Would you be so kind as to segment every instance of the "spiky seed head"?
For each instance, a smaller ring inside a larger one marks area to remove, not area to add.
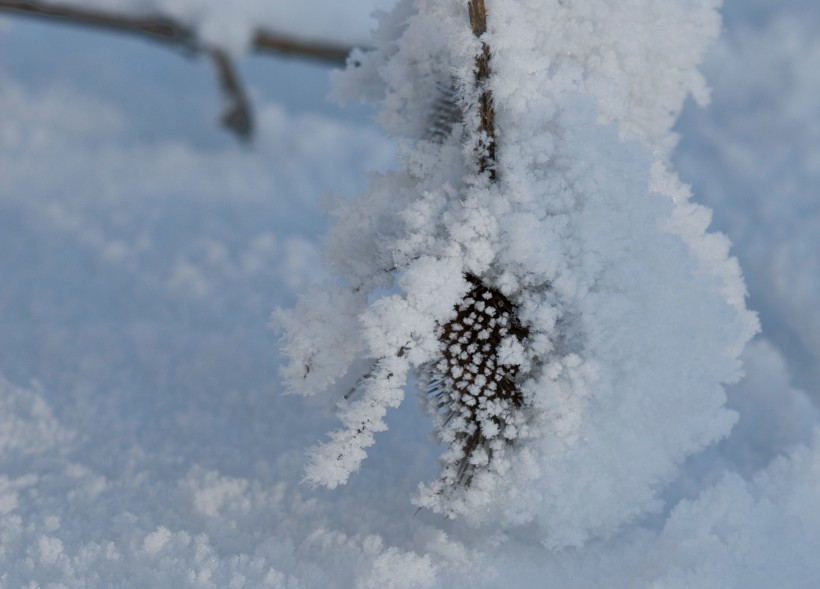
[[[499,348],[508,337],[523,343],[529,330],[518,320],[516,308],[508,298],[497,289],[487,285],[474,275],[466,275],[471,288],[456,307],[456,317],[437,328],[437,334],[440,345],[440,360],[429,364],[428,395],[439,417],[436,433],[440,440],[450,443],[450,450],[443,458],[445,469],[442,477],[444,484],[468,486],[476,470],[485,467],[491,462],[494,449],[516,413],[523,406],[524,400],[517,382],[520,368],[517,364],[505,364],[499,360]]]

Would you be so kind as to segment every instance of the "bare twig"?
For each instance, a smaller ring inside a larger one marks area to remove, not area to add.
[[[27,16],[67,23],[89,26],[137,35],[169,45],[181,47],[194,53],[202,53],[209,57],[216,70],[220,88],[226,98],[228,105],[221,118],[223,125],[243,139],[249,139],[253,132],[252,114],[250,105],[231,59],[223,49],[203,42],[197,38],[196,32],[191,28],[166,17],[158,16],[133,16],[121,15],[93,9],[80,8],[63,4],[45,3],[33,0],[0,0],[0,13]],[[339,65],[343,64],[351,48],[332,44],[302,41],[267,31],[255,32],[252,41],[253,50],[263,53],[272,53],[323,61]]]
[[[209,49],[208,54],[216,70],[220,88],[227,101],[227,105],[220,120],[225,127],[237,134],[240,139],[249,140],[253,133],[253,126],[252,109],[230,59],[224,51],[219,49]]]
[[[252,43],[253,48],[256,52],[265,53],[274,53],[323,61],[337,65],[344,65],[348,56],[352,50],[352,47],[342,45],[302,41],[297,39],[262,31],[256,33]]]

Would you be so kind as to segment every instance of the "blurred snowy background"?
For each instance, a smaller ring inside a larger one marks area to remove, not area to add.
[[[820,453],[814,441],[820,386],[820,5],[813,0],[725,0],[723,34],[703,65],[713,96],[707,109],[689,103],[677,127],[676,167],[699,201],[714,209],[713,228],[729,235],[747,278],[750,306],[759,312],[764,332],[746,350],[746,379],[728,393],[741,418],[731,437],[686,465],[658,517],[634,524],[612,539],[553,554],[533,544],[526,529],[485,538],[412,507],[408,499],[419,481],[435,476],[438,450],[428,439],[430,426],[412,403],[404,403],[360,474],[346,487],[329,493],[302,486],[304,451],[332,427],[331,416],[281,392],[276,337],[267,327],[270,313],[322,277],[319,244],[329,222],[324,202],[363,191],[368,171],[389,169],[397,147],[377,129],[366,109],[327,102],[329,66],[293,59],[248,55],[237,62],[256,109],[257,139],[242,146],[215,124],[220,102],[209,64],[129,36],[0,16],[0,587],[247,587],[751,587],[820,587]],[[77,4],[164,12],[195,24],[210,39],[241,52],[252,26],[352,44],[367,44],[373,8],[390,8],[392,0],[248,0],[243,2],[78,0]]]

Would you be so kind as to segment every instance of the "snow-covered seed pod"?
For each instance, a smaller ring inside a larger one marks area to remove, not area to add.
[[[440,419],[437,430],[438,439],[452,439],[455,453],[459,457],[455,464],[455,484],[468,486],[476,469],[486,467],[492,459],[491,439],[509,426],[506,419],[518,412],[524,404],[523,396],[516,383],[519,371],[518,364],[504,364],[498,359],[499,347],[504,339],[511,336],[522,342],[528,337],[528,330],[517,318],[515,306],[504,294],[472,275],[466,275],[472,288],[456,307],[456,316],[447,323],[439,326],[437,334],[440,344],[441,360],[429,364],[427,393]],[[493,319],[497,316],[507,317],[506,326]],[[464,348],[474,351],[468,354],[455,352]],[[467,340],[457,348],[454,343]],[[463,395],[465,389],[469,394]]]

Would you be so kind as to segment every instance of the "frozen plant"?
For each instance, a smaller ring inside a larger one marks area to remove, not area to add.
[[[689,201],[689,191],[669,169],[667,156],[675,141],[670,129],[688,93],[703,100],[707,93],[696,67],[720,25],[712,0],[626,0],[614,8],[608,0],[470,0],[403,0],[381,22],[372,51],[352,56],[350,68],[335,79],[338,95],[380,103],[379,123],[405,140],[398,171],[372,178],[368,193],[338,207],[338,222],[328,238],[326,261],[338,280],[305,293],[294,310],[280,313],[288,385],[300,394],[336,397],[342,426],[312,452],[306,477],[331,488],[348,481],[385,425],[386,412],[402,403],[409,371],[418,373],[422,399],[433,415],[435,436],[445,444],[440,478],[420,486],[416,504],[452,517],[462,516],[475,525],[536,523],[546,546],[580,545],[660,507],[659,492],[687,457],[727,434],[736,418],[724,405],[723,385],[740,377],[739,355],[758,324],[744,304],[745,288],[725,237],[707,232],[709,211]]]

